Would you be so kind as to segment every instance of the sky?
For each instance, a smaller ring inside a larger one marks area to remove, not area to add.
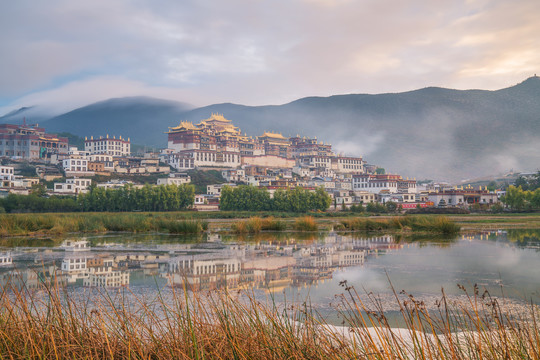
[[[540,71],[540,0],[422,0],[412,1],[390,0],[265,0],[193,1],[98,0],[86,1],[60,0],[36,1],[2,1],[0,10],[0,115],[22,106],[40,105],[67,111],[93,102],[115,97],[143,95],[186,102],[198,106],[227,102],[251,105],[283,104],[305,96],[327,96],[336,94],[401,92],[431,86],[461,89],[500,89],[516,84]]]

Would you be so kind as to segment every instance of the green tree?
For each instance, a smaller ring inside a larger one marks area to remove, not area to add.
[[[47,191],[46,187],[42,184],[38,183],[31,186],[31,188],[30,193],[34,195],[39,197],[43,197],[47,195]]]
[[[385,204],[386,210],[389,212],[395,212],[397,209],[397,205],[396,203],[391,201],[387,201]]]
[[[525,204],[525,200],[526,198],[525,193],[521,187],[516,187],[511,185],[507,188],[506,193],[502,199],[503,203],[509,207],[514,210],[520,210],[524,208]]]

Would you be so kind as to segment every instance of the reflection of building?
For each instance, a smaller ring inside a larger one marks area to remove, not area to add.
[[[41,282],[52,278],[56,272],[59,280],[67,284],[76,284],[91,287],[117,287],[137,284],[146,277],[157,276],[168,281],[168,285],[183,287],[192,290],[236,289],[253,288],[274,292],[293,286],[300,286],[314,284],[332,277],[335,271],[348,267],[362,266],[368,254],[379,254],[404,246],[394,242],[392,236],[386,235],[369,238],[356,238],[349,236],[342,236],[332,232],[322,239],[311,242],[304,242],[287,239],[280,240],[270,236],[268,241],[263,240],[241,244],[222,242],[219,235],[209,237],[208,242],[193,244],[159,244],[141,248],[139,243],[135,245],[106,242],[102,244],[93,244],[95,248],[89,248],[87,240],[67,240],[59,247],[65,250],[64,256],[59,264],[59,251],[35,252],[35,258],[32,264],[43,263],[43,257],[47,255],[49,266],[36,268],[24,274],[34,288]],[[0,266],[0,281],[10,276],[11,268]],[[8,253],[0,253],[0,258],[12,256]],[[16,259],[27,258],[31,255],[17,256]]]
[[[13,258],[11,252],[0,252],[0,266],[9,266],[13,264]]]
[[[8,284],[17,287],[23,287],[26,289],[37,289],[42,284],[44,280],[49,279],[55,274],[56,268],[53,266],[46,266],[42,265],[38,267],[22,269],[12,270],[0,273],[0,286],[4,287],[8,285]],[[1,268],[4,270],[7,268]]]
[[[185,286],[191,290],[211,290],[223,288],[234,289],[238,287],[239,283],[242,263],[239,258],[226,258],[206,259],[199,257],[181,257],[173,260],[170,264],[171,274],[167,275],[169,280],[169,284],[175,286]]]
[[[334,271],[342,267],[363,265],[365,255],[365,251],[362,246],[351,239],[339,236],[335,234],[326,238],[326,244],[318,244],[307,248],[303,248],[294,255],[297,262],[294,273],[294,280],[295,284],[308,283],[313,283],[323,279],[327,279],[331,278]]]
[[[61,246],[63,248],[67,251],[85,251],[90,249],[88,246],[88,241],[86,240],[74,240],[68,239],[63,242]]]
[[[89,268],[88,275],[83,281],[83,286],[88,287],[94,287],[111,288],[124,286],[129,285],[129,274],[127,271],[115,270],[111,267],[107,267],[95,267]]]
[[[83,279],[87,277],[87,256],[76,256],[70,254],[63,259],[61,265],[61,269],[63,274],[66,278],[68,283],[73,283],[78,280]]]

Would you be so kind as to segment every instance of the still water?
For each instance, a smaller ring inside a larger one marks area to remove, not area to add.
[[[219,289],[253,289],[257,296],[273,295],[278,300],[284,297],[310,300],[313,305],[325,311],[336,295],[344,292],[340,282],[345,280],[360,293],[372,292],[384,300],[392,297],[392,286],[397,292],[404,290],[418,297],[432,298],[441,295],[441,287],[449,296],[461,296],[458,283],[470,290],[476,283],[483,292],[485,288],[493,295],[540,304],[540,230],[511,230],[478,233],[452,238],[423,237],[415,238],[387,235],[322,233],[317,235],[268,233],[250,237],[227,236],[216,234],[195,236],[143,235],[121,234],[51,239],[0,239],[0,285],[16,279],[24,282],[28,288],[38,287],[39,283],[54,276],[71,290],[77,292],[96,288],[114,291],[128,287],[131,293],[146,296],[185,285],[192,289],[210,290]]]

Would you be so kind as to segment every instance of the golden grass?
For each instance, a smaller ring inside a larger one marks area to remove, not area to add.
[[[43,234],[50,234],[54,235],[77,232],[82,233],[94,233],[111,231],[134,232],[158,232],[181,233],[199,233],[207,229],[207,221],[176,218],[174,214],[164,213],[65,213],[61,214],[0,214],[0,236]]]
[[[307,302],[280,306],[273,302],[259,302],[250,291],[229,293],[225,291],[208,294],[172,290],[172,296],[166,297],[161,294],[150,304],[126,290],[117,292],[96,292],[92,297],[76,298],[55,282],[41,285],[37,291],[9,285],[0,288],[0,358],[142,359],[362,359],[540,359],[540,332],[538,326],[538,309],[532,305],[530,316],[525,319],[502,313],[498,301],[477,292],[467,297],[468,305],[456,308],[450,305],[443,293],[436,313],[429,312],[423,303],[410,296],[403,300],[396,296],[406,327],[402,329],[391,328],[381,306],[373,296],[371,304],[364,304],[354,288],[342,281],[345,291],[340,297],[341,314],[347,327],[344,332],[328,326]]]
[[[314,219],[313,217],[309,216],[305,216],[297,219],[296,220],[294,224],[294,228],[299,231],[317,231],[318,229],[318,224]]]
[[[460,227],[447,217],[443,216],[429,217],[431,216],[405,216],[401,217],[395,217],[383,219],[350,218],[342,220],[341,224],[345,229],[355,231],[374,231],[391,229],[392,230],[407,230],[419,232],[425,232],[445,234],[456,234],[460,231]]]
[[[256,233],[263,231],[280,231],[285,230],[286,224],[282,220],[278,220],[273,217],[262,218],[258,217],[251,217],[251,218],[234,222],[231,226],[232,231],[237,234]]]

